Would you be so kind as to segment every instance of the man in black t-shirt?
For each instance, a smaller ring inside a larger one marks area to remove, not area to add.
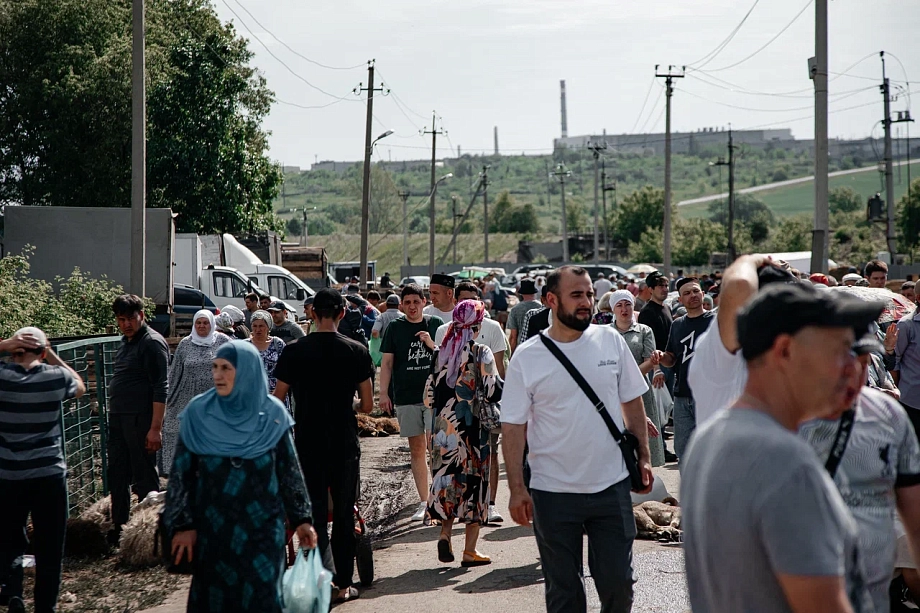
[[[668,337],[672,321],[671,311],[663,303],[667,299],[669,284],[668,279],[656,271],[646,277],[647,286],[651,289],[651,296],[640,312],[638,318],[638,323],[648,325],[654,333],[657,350],[662,351],[666,349]]]
[[[669,337],[665,351],[656,351],[652,358],[652,363],[675,369],[674,402],[673,416],[674,422],[674,449],[679,459],[683,456],[690,438],[696,426],[695,405],[687,376],[689,367],[699,338],[712,322],[715,313],[703,309],[703,293],[697,278],[686,277],[679,280],[677,284],[681,304],[686,308],[688,314],[675,320],[670,329]],[[655,380],[660,384],[663,374],[657,374]]]
[[[314,505],[314,526],[318,534],[320,551],[325,551],[328,541],[326,526],[328,514],[327,490],[331,495],[333,523],[332,552],[336,571],[333,582],[339,591],[339,599],[350,600],[359,594],[352,584],[355,550],[353,509],[356,501],[359,471],[360,449],[354,403],[356,392],[360,400],[359,411],[369,414],[373,408],[373,384],[374,366],[367,349],[361,344],[338,333],[337,327],[346,310],[343,296],[334,290],[326,288],[317,292],[313,300],[315,328],[313,333],[286,347],[280,356],[274,372],[278,382],[273,395],[282,400],[292,389],[295,401],[295,443],[310,497]]]

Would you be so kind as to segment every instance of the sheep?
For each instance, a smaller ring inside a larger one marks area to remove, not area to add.
[[[163,563],[163,556],[156,546],[158,535],[157,533],[161,503],[136,509],[128,523],[124,525],[120,538],[118,556],[121,562],[128,566],[137,568],[155,566]]]

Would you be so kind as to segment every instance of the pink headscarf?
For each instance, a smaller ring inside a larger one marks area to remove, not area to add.
[[[463,349],[475,336],[473,327],[481,324],[485,310],[483,303],[477,300],[463,300],[453,310],[452,320],[441,344],[438,359],[438,365],[440,369],[446,365],[448,370],[446,381],[450,388],[454,388],[459,375],[460,359]]]

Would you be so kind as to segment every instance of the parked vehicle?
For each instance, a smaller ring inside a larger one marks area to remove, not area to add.
[[[407,277],[404,277],[400,282],[398,286],[403,287],[411,283],[418,285],[423,289],[427,289],[430,284],[430,277],[426,276],[411,276]]]
[[[206,309],[216,315],[221,312],[209,297],[200,290],[191,286],[183,284],[174,284],[173,292],[174,300],[173,310],[174,322],[179,330],[171,333],[170,329],[172,322],[169,314],[163,313],[157,315],[149,321],[150,326],[164,336],[179,335],[186,329],[190,330],[193,323],[192,319],[199,310]]]
[[[544,275],[555,267],[553,265],[542,263],[544,264],[528,264],[520,266],[513,271],[512,274],[516,274],[527,275],[531,273],[540,274]]]
[[[629,273],[623,267],[612,265],[581,265],[581,267],[585,269],[593,280],[597,279],[599,273],[603,273],[607,278],[626,277]]]

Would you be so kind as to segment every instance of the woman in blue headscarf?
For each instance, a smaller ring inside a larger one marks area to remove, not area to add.
[[[293,421],[281,402],[268,394],[267,378],[259,353],[249,342],[231,341],[218,348],[212,369],[215,388],[195,397],[180,415],[179,437],[169,481],[164,520],[174,534],[172,549],[177,561],[190,556],[194,567],[187,611],[258,611],[282,613],[281,577],[285,562],[285,520],[296,530],[302,546],[314,548],[317,536],[312,527],[311,506],[290,432]]]

